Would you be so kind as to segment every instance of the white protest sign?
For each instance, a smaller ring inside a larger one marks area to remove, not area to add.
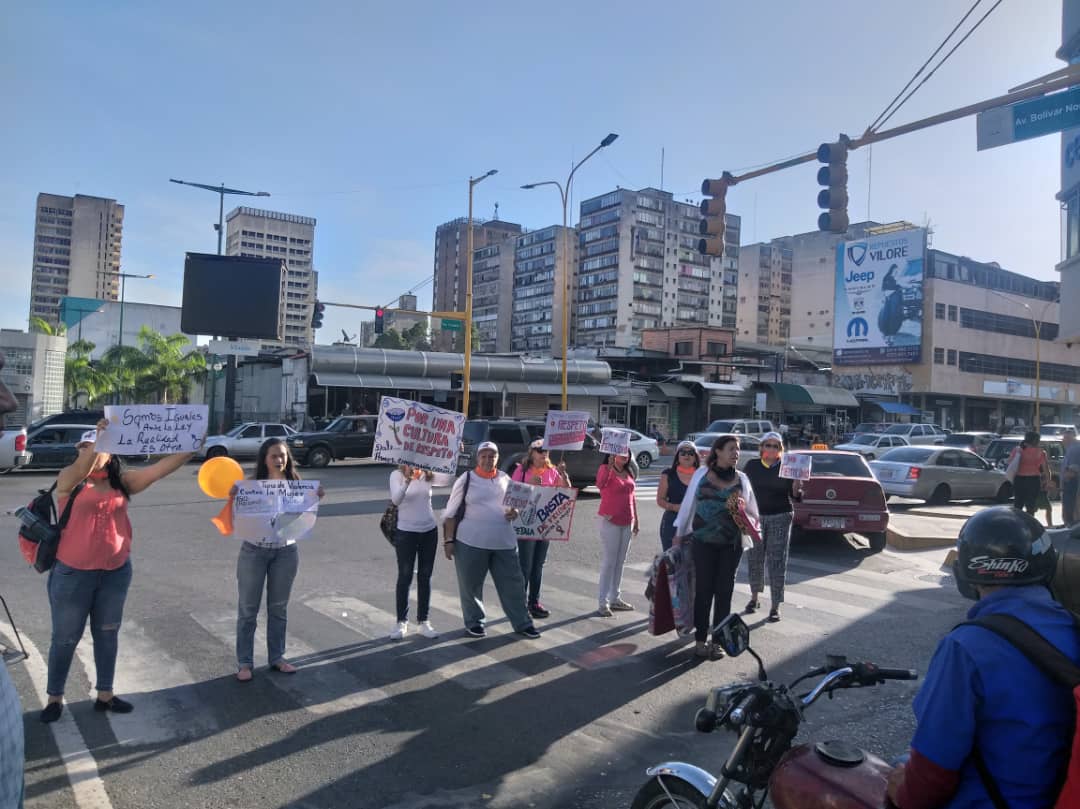
[[[779,473],[780,478],[799,480],[808,480],[811,475],[812,456],[805,454],[787,454],[783,456]]]
[[[207,433],[208,423],[208,407],[204,405],[110,405],[105,407],[105,417],[109,423],[106,429],[98,434],[95,448],[97,452],[106,452],[118,455],[150,455],[192,452],[199,449]]]
[[[629,453],[629,447],[631,435],[628,431],[614,428],[603,428],[600,448],[600,452],[611,455],[625,455]]]
[[[429,471],[451,474],[456,472],[458,454],[464,428],[465,416],[460,413],[405,399],[384,396],[381,401],[375,439],[373,456],[376,460],[396,464],[406,464]]]
[[[233,501],[233,537],[255,543],[265,542],[280,544],[307,538],[316,522],[319,500],[318,496],[319,482],[309,480],[295,481],[281,480],[245,480],[236,484],[237,491]]]
[[[577,493],[577,489],[569,488],[537,486],[511,481],[503,501],[504,507],[518,509],[519,515],[512,523],[519,540],[538,540],[569,541]]]
[[[548,411],[545,421],[546,425],[543,440],[543,448],[561,450],[582,450],[588,429],[590,414],[585,411]]]

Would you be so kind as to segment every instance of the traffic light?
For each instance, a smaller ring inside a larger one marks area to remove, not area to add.
[[[450,373],[450,390],[459,390],[463,388],[463,373],[456,371]]]
[[[374,333],[380,335],[384,333],[384,320],[385,310],[382,308],[375,308],[375,318]]]
[[[319,329],[323,324],[323,316],[325,309],[325,304],[316,300],[313,306],[311,325],[313,330]]]
[[[818,230],[841,234],[846,232],[849,224],[847,182],[848,178],[847,161],[850,139],[842,134],[838,142],[820,144],[817,153],[818,160],[826,165],[820,167],[817,176],[818,183],[823,186],[818,195],[818,206],[825,210],[818,218]]]
[[[709,256],[721,257],[724,252],[724,238],[726,207],[726,192],[733,183],[734,177],[725,171],[720,179],[707,179],[703,181],[701,189],[703,195],[710,198],[702,201],[700,207],[703,218],[699,226],[699,233],[704,237],[698,241],[698,251]]]

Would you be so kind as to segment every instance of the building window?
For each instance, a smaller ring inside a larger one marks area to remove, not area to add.
[[[674,343],[674,354],[677,356],[687,356],[691,355],[693,346],[692,342],[686,341],[683,341]]]
[[[957,351],[953,349],[947,349],[947,364],[951,366],[956,366],[957,362]]]
[[[708,356],[724,356],[727,352],[727,346],[725,343],[712,341],[707,341],[707,350],[706,352]]]
[[[934,348],[934,364],[943,365],[945,361],[945,348]]]
[[[935,303],[935,318],[937,319],[944,320],[946,316],[946,305],[943,303]]]
[[[958,318],[958,307],[954,305],[948,305],[948,320],[951,322],[956,322]]]

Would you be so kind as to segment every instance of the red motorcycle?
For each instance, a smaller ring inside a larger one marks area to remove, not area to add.
[[[919,676],[912,670],[881,668],[871,663],[849,663],[844,657],[829,655],[825,666],[814,668],[788,685],[770,683],[760,657],[749,647],[749,629],[739,615],[729,615],[717,628],[722,648],[731,657],[747,651],[758,661],[759,682],[714,688],[694,719],[697,730],[706,734],[724,726],[738,734],[738,739],[718,778],[696,766],[681,762],[668,762],[648,769],[649,780],[637,793],[631,809],[754,809],[762,806],[768,792],[776,809],[879,809],[885,806],[887,778],[892,767],[881,759],[842,741],[826,741],[791,747],[805,710],[822,695],[841,689],[874,686],[889,680],[914,680]],[[805,694],[794,694],[795,685],[814,676],[822,679]]]

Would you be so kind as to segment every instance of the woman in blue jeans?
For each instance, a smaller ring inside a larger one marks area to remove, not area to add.
[[[238,667],[237,680],[248,683],[252,680],[254,663],[254,637],[265,584],[266,588],[268,661],[271,669],[283,674],[294,674],[297,669],[284,658],[288,603],[299,563],[296,539],[282,541],[274,535],[257,542],[245,541],[241,547],[237,565],[237,576],[239,600],[238,609],[236,651]],[[257,457],[254,480],[299,480],[294,461],[283,438],[270,438],[261,445]],[[320,485],[318,495],[321,499],[324,493]],[[236,486],[229,496],[235,496]]]

